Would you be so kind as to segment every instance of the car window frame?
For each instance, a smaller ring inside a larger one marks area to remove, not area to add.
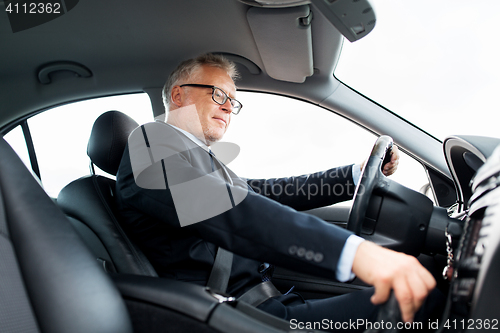
[[[17,127],[20,126],[22,130],[23,136],[28,152],[29,161],[24,161],[26,165],[30,170],[32,174],[42,185],[44,180],[41,171],[38,155],[36,151],[34,141],[28,121],[34,117],[39,115],[56,109],[60,107],[64,107],[83,102],[87,102],[101,99],[135,95],[140,95],[147,96],[151,104],[151,121],[154,121],[154,116],[151,98],[145,91],[137,91],[135,92],[131,92],[100,96],[94,96],[87,98],[74,100],[47,106],[42,109],[35,111],[12,122],[0,129],[0,134],[4,137]],[[97,173],[106,175],[107,176],[113,178],[113,176],[106,173],[98,168],[93,168],[89,166],[89,175],[92,174],[91,169],[97,170]],[[110,110],[106,110],[101,113],[103,113]]]

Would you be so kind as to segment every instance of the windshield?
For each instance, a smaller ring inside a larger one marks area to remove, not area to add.
[[[497,101],[500,85],[500,43],[498,39],[498,14],[500,10],[500,0],[404,0],[370,0],[377,17],[376,27],[368,36],[354,43],[344,41],[342,53],[335,75],[339,80],[433,135],[441,140],[450,135],[461,134],[500,137],[498,122],[499,118],[499,107]]]

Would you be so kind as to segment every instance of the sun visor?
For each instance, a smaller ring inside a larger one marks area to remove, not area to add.
[[[277,80],[299,83],[304,82],[306,78],[313,74],[313,61],[311,27],[312,13],[308,5],[288,8],[263,8],[253,7],[248,10],[247,14],[247,18],[260,54],[265,70],[269,76]]]

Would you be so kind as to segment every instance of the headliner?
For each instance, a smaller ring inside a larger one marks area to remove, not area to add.
[[[244,66],[239,66],[242,78],[237,84],[239,88],[280,93],[319,102],[331,93],[332,86],[324,82],[334,81],[332,73],[340,52],[342,37],[338,32],[313,6],[314,18],[312,22],[313,51],[315,74],[303,84],[284,82],[270,78],[267,74],[246,16],[249,6],[234,0],[221,0],[145,1],[116,0],[112,1],[81,1],[69,12],[45,24],[13,34],[6,13],[0,17],[0,38],[3,51],[0,55],[0,94],[3,105],[0,114],[0,128],[18,118],[51,106],[81,99],[160,88],[169,74],[181,60],[206,52],[219,52],[233,54],[249,60],[261,69],[260,75],[251,74]],[[87,79],[61,72],[54,74],[52,84],[42,85],[36,76],[41,66],[57,61],[70,61],[79,63],[91,70],[93,76]],[[278,48],[274,48],[275,58],[285,58]],[[267,9],[276,13],[281,9]]]

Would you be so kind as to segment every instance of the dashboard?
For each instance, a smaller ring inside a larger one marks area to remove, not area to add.
[[[457,188],[458,202],[455,213],[463,218],[465,222],[458,244],[454,246],[446,245],[453,250],[452,264],[448,274],[450,281],[450,290],[443,323],[446,329],[453,331],[463,331],[499,329],[500,309],[500,301],[498,289],[498,283],[500,276],[500,148],[496,148],[500,143],[500,139],[470,136],[453,136],[444,141],[444,153],[454,181]]]
[[[486,162],[487,158],[492,155],[494,150],[500,143],[500,139],[476,136],[453,136],[446,139],[443,144],[445,157],[456,187],[458,198],[458,211],[462,212],[466,211],[468,202],[472,195],[470,184],[474,176],[482,165]]]

